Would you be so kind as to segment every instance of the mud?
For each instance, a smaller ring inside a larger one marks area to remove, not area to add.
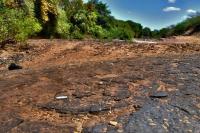
[[[29,42],[33,49],[28,52],[25,52],[22,60],[18,61],[23,68],[22,70],[8,71],[6,63],[1,66],[0,83],[0,132],[50,132],[54,133],[63,132],[72,132],[99,133],[108,132],[112,133],[119,132],[134,132],[138,133],[155,132],[174,132],[187,133],[189,132],[200,133],[200,82],[200,44],[187,43],[171,44],[164,43],[152,44],[140,44],[121,42],[113,42],[75,41],[55,40],[51,41],[47,40],[30,40]],[[66,96],[66,99],[56,99],[56,96]],[[112,124],[113,122],[118,124]]]

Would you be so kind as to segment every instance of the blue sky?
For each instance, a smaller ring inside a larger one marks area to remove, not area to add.
[[[118,19],[127,20],[132,20],[140,23],[144,26],[150,27],[152,29],[158,29],[169,26],[173,24],[175,24],[185,19],[188,14],[193,14],[198,11],[200,11],[200,0],[100,0],[102,1],[108,5],[110,10],[111,10],[113,16]],[[88,0],[83,0],[86,1]]]

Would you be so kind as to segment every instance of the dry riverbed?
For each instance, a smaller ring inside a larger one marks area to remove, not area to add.
[[[169,40],[157,43],[143,44],[120,42],[75,41],[55,40],[29,40],[30,47],[19,50],[12,50],[15,48],[9,46],[0,52],[0,133],[8,132],[13,133],[31,132],[46,133],[66,133],[70,132],[97,133],[102,133],[106,132],[113,133],[119,132],[136,133],[174,132],[187,133],[200,133],[200,45],[199,40],[192,41],[186,40],[182,44],[180,37],[173,41]],[[7,67],[12,61],[24,67],[20,70],[8,71]]]

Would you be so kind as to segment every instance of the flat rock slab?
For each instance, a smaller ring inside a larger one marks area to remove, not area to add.
[[[69,104],[65,101],[61,102],[49,102],[51,103],[36,105],[40,108],[46,110],[54,110],[59,113],[68,114],[88,114],[86,113],[95,114],[107,112],[114,109],[118,109],[122,108],[127,107],[131,104],[130,103],[122,101],[123,102],[119,102],[112,104],[112,105],[105,102],[88,103],[84,104],[83,105],[78,103],[70,104]]]
[[[98,124],[92,127],[88,127],[83,130],[84,133],[101,133],[99,132],[108,133],[118,133],[122,132],[131,133],[167,133],[171,132],[180,133],[189,133],[187,132],[199,133],[200,131],[200,120],[193,115],[190,115],[184,111],[178,108],[168,104],[162,104],[158,102],[153,102],[153,101],[147,104],[137,112],[130,115],[131,116],[121,117],[118,121],[119,125],[123,125],[121,127],[119,126],[112,126],[108,124],[110,123],[104,123]]]
[[[153,98],[164,98],[168,97],[168,93],[164,92],[153,92],[151,95],[150,93],[150,97]]]
[[[200,132],[200,123],[199,119],[198,119],[193,116],[189,115],[185,112],[173,106],[166,104],[162,105],[159,103],[154,103],[152,104],[148,104],[146,105],[139,111],[130,116],[129,120],[125,127],[125,132],[144,133],[148,132],[149,133],[155,133],[155,132],[159,133],[172,132],[181,133],[192,132],[196,133]]]
[[[129,98],[131,95],[131,94],[127,87],[120,87],[122,88],[118,87],[114,87],[110,88],[106,88],[104,92],[103,93],[104,96],[108,96],[112,98],[117,101],[118,101]]]
[[[0,132],[20,132],[48,133],[71,132],[112,133],[132,132],[137,133],[177,132],[184,133],[190,132],[199,133],[200,121],[200,51],[196,51],[196,48],[200,49],[200,45],[192,44],[188,46],[169,44],[138,45],[123,43],[108,43],[109,45],[99,42],[73,42],[68,42],[61,40],[54,40],[50,41],[44,40],[36,40],[32,42],[37,46],[35,50],[22,59],[18,57],[12,59],[5,63],[1,62],[3,58],[0,59],[0,63],[6,68],[0,70]],[[13,62],[22,65],[24,69],[19,71],[8,71],[6,66]],[[109,124],[112,120],[115,124]]]

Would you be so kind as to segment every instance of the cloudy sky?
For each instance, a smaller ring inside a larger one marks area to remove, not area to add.
[[[107,4],[112,12],[112,15],[119,19],[128,20],[132,20],[136,22],[138,22],[153,29],[159,29],[170,25],[175,24],[185,19],[188,14],[193,14],[200,10],[200,0],[102,0],[103,2]]]

